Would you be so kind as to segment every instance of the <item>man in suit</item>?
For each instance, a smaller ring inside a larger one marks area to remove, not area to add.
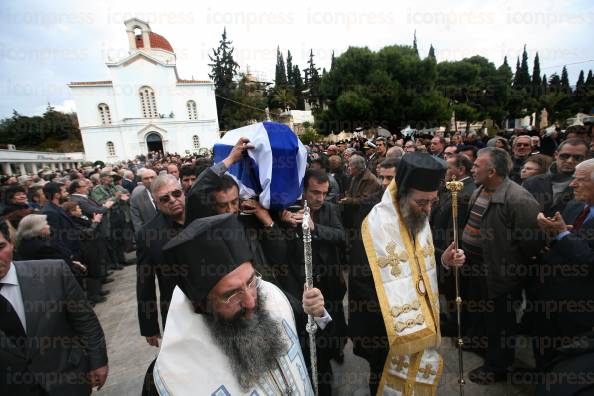
[[[535,310],[537,336],[540,342],[536,344],[535,352],[537,365],[542,369],[555,360],[566,359],[559,350],[573,343],[579,342],[581,337],[591,331],[594,323],[594,312],[589,304],[592,300],[591,288],[594,281],[594,220],[594,159],[590,159],[576,165],[574,177],[569,186],[573,188],[575,200],[568,203],[562,215],[557,211],[551,218],[542,213],[538,214],[538,222],[541,228],[546,231],[550,239],[549,246],[543,257],[537,292],[537,302],[531,305]],[[547,310],[536,311],[539,306],[546,306]]]
[[[106,344],[102,328],[94,312],[86,300],[85,295],[63,260],[13,261],[13,246],[6,223],[0,219],[0,394],[26,396],[41,395],[62,396],[89,395],[93,387],[101,388],[106,380],[108,372]]]
[[[78,179],[73,181],[68,188],[69,195],[69,199],[78,203],[83,214],[90,219],[91,219],[95,213],[106,214],[108,211],[114,204],[114,200],[107,200],[102,206],[88,197],[92,184],[89,179]]]
[[[552,216],[557,212],[562,213],[565,207],[573,198],[573,191],[570,185],[571,180],[576,167],[579,163],[588,158],[589,148],[587,144],[583,139],[573,139],[565,140],[554,153],[555,161],[548,171],[544,174],[532,176],[521,185],[530,192],[540,204],[545,216]]]
[[[137,182],[136,182],[134,173],[130,170],[125,170],[123,175],[122,186],[131,194],[136,186],[137,186]]]
[[[54,241],[62,246],[65,250],[69,251],[74,259],[80,259],[80,242],[78,238],[78,233],[75,224],[72,220],[60,206],[62,200],[65,200],[68,194],[64,185],[60,183],[52,182],[44,184],[43,191],[48,201],[41,212],[47,216],[47,221],[51,229],[51,236]]]
[[[165,263],[163,258],[162,247],[183,229],[185,218],[185,197],[181,185],[176,177],[165,173],[154,180],[151,189],[158,211],[156,216],[142,227],[137,234],[137,297],[140,331],[150,345],[158,347],[161,336],[158,319],[158,305],[160,308],[163,328],[165,325],[168,307],[175,284],[171,276],[171,270]],[[160,300],[158,304],[155,286],[155,276],[159,284]]]
[[[141,177],[141,183],[134,190],[130,202],[130,212],[133,228],[136,234],[143,226],[156,216],[157,212],[155,203],[151,193],[150,186],[156,177],[156,173],[150,169],[144,169],[139,172]]]

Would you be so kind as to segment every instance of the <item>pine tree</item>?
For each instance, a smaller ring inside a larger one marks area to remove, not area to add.
[[[532,77],[532,92],[533,96],[538,97],[542,95],[540,69],[540,67],[539,58],[538,51],[535,56],[534,61]]]
[[[526,49],[526,45],[524,45],[524,51],[523,49],[522,59],[520,67],[520,75],[519,79],[520,87],[521,89],[530,87],[530,76],[528,64],[528,57]]]
[[[229,97],[230,93],[234,86],[233,80],[237,73],[239,66],[233,59],[233,52],[232,41],[227,39],[226,27],[224,30],[218,48],[213,49],[213,54],[209,55],[210,61],[211,72],[208,76],[214,81],[219,122],[220,128],[224,128],[223,116],[223,112],[225,105],[225,98]]]
[[[298,65],[294,65],[293,68],[292,75],[294,91],[294,95],[296,99],[297,110],[305,110],[305,103],[303,91],[304,89],[304,85],[300,69]]]
[[[568,74],[566,67],[565,65],[562,70],[561,79],[561,90],[566,93],[571,93],[571,88],[569,83]]]
[[[308,67],[305,72],[305,86],[307,91],[306,98],[307,102],[313,107],[317,107],[319,98],[319,86],[320,82],[319,69],[316,66],[314,62],[313,48],[310,52],[310,56],[308,62]]]
[[[434,48],[431,43],[428,55],[428,57],[433,59],[436,60],[435,52]]]
[[[575,90],[576,94],[582,94],[585,87],[585,83],[584,72],[585,71],[581,70],[577,81],[576,84],[576,88]]]
[[[289,86],[293,86],[294,85],[293,76],[293,71],[292,56],[290,52],[288,49],[286,61],[286,65],[287,81]]]
[[[286,87],[287,83],[286,69],[283,56],[280,50],[277,46],[277,58],[275,74],[275,88],[279,88]]]

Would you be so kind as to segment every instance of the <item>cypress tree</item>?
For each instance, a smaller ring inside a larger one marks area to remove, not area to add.
[[[545,73],[542,78],[541,89],[541,94],[543,95],[547,95],[548,93],[547,79],[547,75]]]
[[[576,91],[575,89],[576,94],[580,94],[583,92],[585,85],[584,71],[582,70],[581,70],[577,81],[576,84]]]
[[[538,51],[535,56],[534,61],[532,77],[532,90],[533,96],[538,97],[541,95],[541,85],[540,67]]]
[[[298,65],[294,65],[293,68],[292,74],[294,94],[297,103],[297,110],[305,110],[305,104],[303,91],[304,89],[304,85],[300,69]]]
[[[517,59],[515,72],[514,75],[512,85],[514,89],[521,89],[520,76],[520,65],[519,56]]]
[[[294,85],[293,76],[293,71],[292,56],[290,52],[290,50],[288,50],[287,54],[286,67],[287,75],[287,79],[288,85],[292,86]]]
[[[275,87],[278,88],[285,87],[287,84],[287,79],[285,65],[283,56],[280,50],[277,46],[277,59],[275,73]]]
[[[417,55],[418,57],[417,37],[416,39],[416,29],[414,32],[413,44],[413,48]]]
[[[308,91],[306,98],[307,102],[313,107],[317,106],[317,102],[319,99],[319,86],[320,82],[319,69],[316,66],[314,62],[313,48],[310,52],[310,56],[308,62],[308,67],[305,73],[305,86]]]
[[[523,49],[522,59],[520,67],[520,76],[519,78],[520,88],[528,88],[530,85],[530,75],[528,65],[528,57],[526,49],[526,45],[524,45],[524,51]]]
[[[332,53],[331,58],[330,70],[332,70],[334,66],[335,62],[335,53],[333,49]]]
[[[434,48],[431,43],[428,55],[428,57],[433,59],[436,60],[435,52]]]
[[[565,65],[562,70],[561,81],[561,90],[566,93],[571,93],[571,90],[568,77],[568,73]]]

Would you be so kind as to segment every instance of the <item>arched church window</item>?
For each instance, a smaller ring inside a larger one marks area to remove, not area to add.
[[[140,88],[139,94],[141,103],[141,108],[142,114],[144,118],[154,118],[158,117],[155,96],[153,89],[147,86],[144,86]]]
[[[194,135],[192,139],[193,143],[193,148],[194,150],[198,150],[200,147],[200,141],[198,136],[196,135]]]
[[[114,143],[110,141],[109,140],[106,144],[107,154],[109,156],[114,156],[116,155]]]
[[[197,106],[195,101],[191,100],[190,99],[187,103],[187,105],[188,119],[192,120],[196,120],[198,119],[197,114]]]
[[[104,103],[100,103],[98,106],[99,113],[100,119],[102,125],[107,125],[111,124],[111,119],[110,110],[108,105]]]

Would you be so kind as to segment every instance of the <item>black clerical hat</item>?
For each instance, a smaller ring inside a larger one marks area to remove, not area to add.
[[[398,168],[396,178],[396,182],[398,189],[398,195],[400,196],[406,192],[410,188],[426,192],[433,191],[437,191],[442,180],[444,179],[448,164],[444,161],[427,153],[413,152],[404,154]]]
[[[206,297],[219,280],[245,262],[251,262],[253,258],[245,230],[235,214],[223,214],[194,220],[179,234],[165,245],[163,249],[164,258],[174,271],[177,283],[194,305],[194,309],[198,312],[203,309]]]

